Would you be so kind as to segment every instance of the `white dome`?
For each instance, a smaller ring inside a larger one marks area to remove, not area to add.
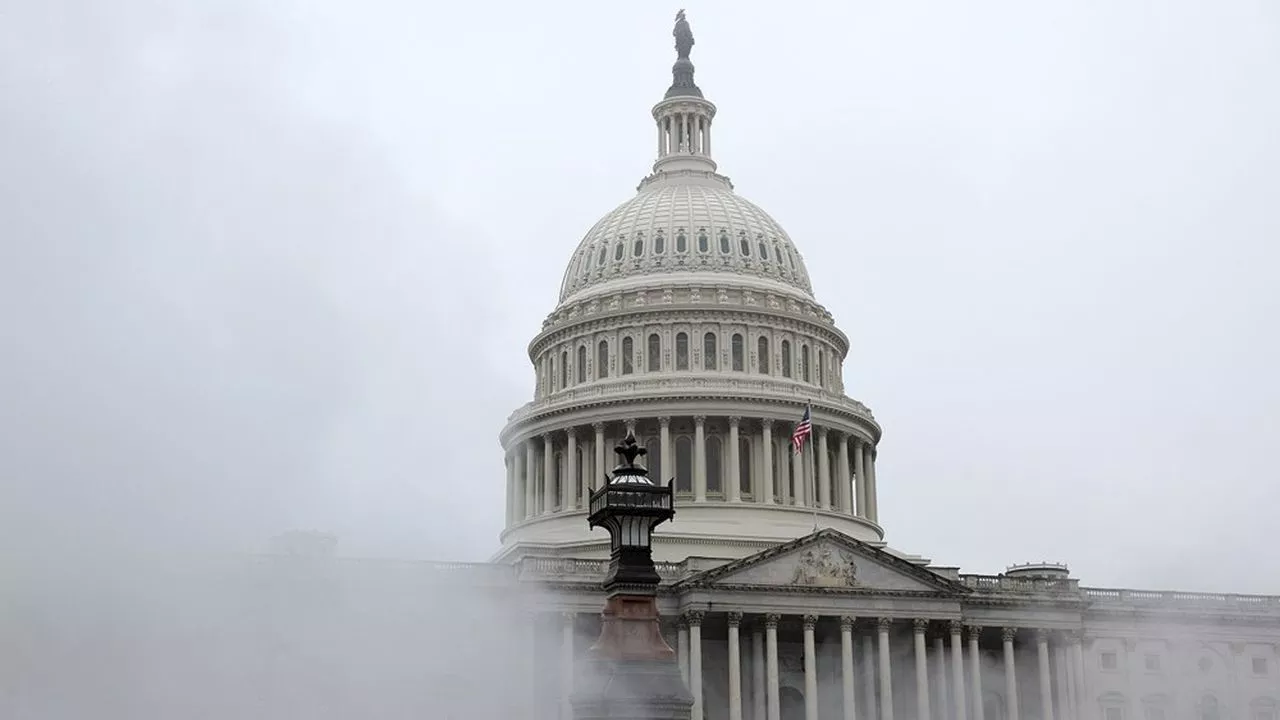
[[[784,230],[765,211],[735,193],[726,183],[689,183],[668,181],[644,185],[637,195],[607,214],[590,229],[576,250],[563,278],[560,296],[561,302],[586,290],[603,291],[621,281],[654,275],[722,273],[771,280],[813,297],[810,280],[800,255]]]

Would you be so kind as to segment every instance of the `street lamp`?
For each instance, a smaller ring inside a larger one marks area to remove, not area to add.
[[[611,535],[611,563],[603,587],[606,593],[600,636],[588,652],[588,664],[572,695],[575,720],[689,720],[693,699],[680,674],[674,652],[662,636],[656,598],[660,580],[652,559],[652,529],[674,516],[672,484],[656,485],[648,476],[648,469],[634,464],[637,457],[647,454],[630,433],[616,450],[623,459],[604,486],[590,497],[589,527],[604,527]]]

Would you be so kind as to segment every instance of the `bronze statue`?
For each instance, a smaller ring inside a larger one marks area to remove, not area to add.
[[[685,12],[682,8],[676,15],[673,34],[679,59],[688,59],[690,54],[691,49],[695,42],[688,22],[685,16]]]

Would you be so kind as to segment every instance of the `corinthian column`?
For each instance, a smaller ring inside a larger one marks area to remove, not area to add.
[[[563,481],[562,494],[563,506],[565,510],[572,509],[575,504],[574,500],[578,476],[577,428],[569,428],[567,432],[566,467],[566,476]]]
[[[660,430],[660,465],[659,480],[658,484],[665,485],[671,478],[671,471],[672,463],[671,456],[670,425],[670,417],[664,416],[658,418]]]
[[[828,437],[828,432],[825,428],[815,429],[817,436],[817,476],[814,481],[817,488],[817,501],[822,509],[827,510],[831,509],[831,479]]]
[[[543,462],[543,502],[542,513],[549,514],[553,512],[555,507],[555,463],[553,437],[549,432],[542,435],[544,445]]]
[[[576,622],[576,614],[566,611],[563,615],[562,638],[562,676],[561,699],[560,703],[562,720],[573,720],[573,712],[570,700],[573,691],[574,659],[574,649]]]
[[[856,503],[856,516],[868,518],[868,504],[866,488],[865,467],[865,461],[863,449],[864,443],[860,440],[855,438],[853,454],[855,478],[854,476]]]
[[[533,439],[531,438],[525,441],[526,457],[525,466],[526,470],[525,491],[525,518],[529,519],[535,516],[537,507],[536,452]]]
[[[1048,640],[1048,631],[1041,629],[1036,632],[1039,672],[1041,703],[1041,720],[1054,720],[1052,692],[1052,684]]]
[[[853,639],[852,632],[855,621],[854,616],[842,616],[840,619],[841,637],[842,698],[843,720],[856,720],[856,701],[854,675]]]
[[[893,701],[891,677],[891,665],[890,642],[889,634],[892,623],[892,619],[883,617],[878,619],[877,624],[879,640],[879,650],[881,710],[881,720],[894,720]]]
[[[694,485],[696,502],[705,502],[707,489],[706,464],[705,423],[705,416],[699,415],[694,417],[695,423],[694,464]]]
[[[1015,627],[1004,627],[1002,631],[1003,654],[1006,704],[1006,720],[1019,720],[1018,691],[1016,676],[1016,667],[1014,641],[1017,631]]]
[[[853,506],[851,494],[851,484],[848,451],[849,453],[848,433],[842,433],[839,438],[837,450],[838,463],[837,468],[838,492],[837,502],[840,510],[847,513],[853,513]]]
[[[685,616],[679,616],[677,627],[677,657],[682,677],[687,686],[689,682],[689,625]]]
[[[758,618],[753,624],[752,641],[752,656],[751,660],[753,705],[752,720],[767,720],[765,657],[765,644],[763,628]]]
[[[781,616],[776,613],[769,613],[765,615],[766,641],[767,705],[768,714],[767,720],[780,720],[780,698],[777,633],[777,626]]]
[[[728,500],[732,502],[740,501],[740,466],[739,429],[740,417],[733,416],[729,418],[729,454],[728,477],[724,479],[724,486]]]
[[[742,677],[740,639],[739,632],[742,616],[741,611],[731,611],[727,614],[728,630],[728,659],[729,681],[729,720],[742,720],[742,696],[741,683]]]
[[[961,635],[962,629],[962,622],[954,619],[950,624],[953,675],[952,682],[954,689],[954,706],[955,720],[966,720],[966,699],[963,648]]]
[[[760,491],[763,496],[762,501],[766,504],[774,504],[777,491],[775,479],[772,436],[771,431],[772,419],[761,419],[762,433],[762,455],[763,473],[759,481]]]
[[[968,636],[970,663],[970,678],[971,682],[970,693],[973,710],[972,714],[973,720],[983,720],[984,716],[981,682],[981,670],[979,641],[982,628],[976,625],[970,625],[968,629]]]
[[[917,706],[917,720],[930,720],[931,714],[928,675],[927,648],[925,634],[929,623],[928,619],[915,619],[913,623],[917,694],[916,702]]]
[[[697,610],[686,613],[689,627],[690,649],[689,663],[690,671],[689,685],[694,700],[691,713],[691,720],[702,720],[704,710],[702,668],[701,625],[705,615],[704,611]]]
[[[805,710],[806,720],[818,720],[818,702],[816,664],[816,650],[814,633],[817,620],[817,615],[804,615],[803,620],[803,632],[804,654]]]
[[[600,422],[595,422],[592,426],[595,432],[594,448],[595,452],[595,471],[596,477],[586,484],[599,490],[604,484],[607,471],[606,464],[606,453],[604,430],[604,423]]]

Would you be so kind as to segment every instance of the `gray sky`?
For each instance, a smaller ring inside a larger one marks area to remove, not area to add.
[[[77,548],[254,547],[287,527],[333,530],[349,554],[481,560],[497,547],[504,481],[497,431],[533,388],[525,347],[553,306],[565,262],[590,224],[630,194],[652,159],[651,107],[670,83],[672,7],[638,3],[221,2],[0,0],[0,500],[4,553],[37,546],[42,556]],[[778,218],[806,257],[818,295],[854,343],[845,374],[850,393],[872,407],[885,428],[879,468],[883,520],[893,546],[982,573],[1022,560],[1066,560],[1086,584],[1278,592],[1276,433],[1280,432],[1280,293],[1271,284],[1280,254],[1280,98],[1280,10],[1267,1],[1165,2],[769,3],[688,1],[700,85],[718,106],[716,157],[739,191]]]

